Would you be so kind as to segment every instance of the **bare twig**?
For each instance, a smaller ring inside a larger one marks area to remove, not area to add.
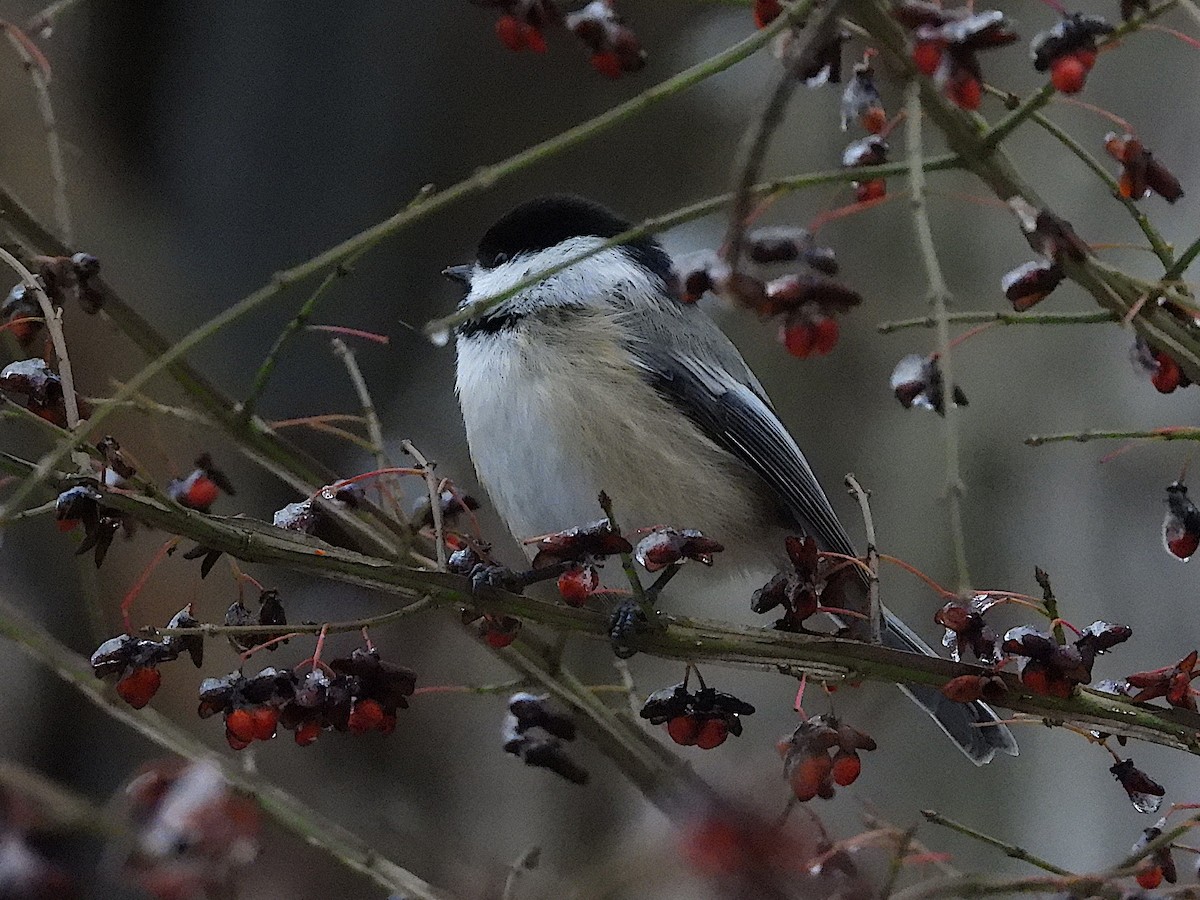
[[[845,477],[845,482],[850,492],[858,501],[863,519],[867,542],[867,564],[870,571],[867,614],[869,627],[869,635],[871,643],[880,644],[882,619],[879,595],[879,555],[877,547],[875,529],[869,503],[869,493],[862,487],[853,474],[849,473]]]
[[[1157,429],[1141,430],[1104,430],[1098,429],[1079,432],[1062,433],[1046,435],[1033,435],[1025,439],[1024,444],[1034,447],[1050,443],[1069,442],[1083,443],[1098,440],[1141,440],[1166,441],[1200,441],[1200,428],[1181,426],[1169,426]]]
[[[439,570],[445,571],[447,564],[447,556],[444,529],[444,520],[439,485],[434,464],[430,463],[410,439],[401,440],[401,448],[417,462],[426,482],[434,531],[435,551]]]
[[[540,861],[541,848],[537,846],[532,846],[520,855],[509,867],[500,900],[516,900],[518,887],[522,877],[525,873],[536,869]]]
[[[926,204],[924,170],[921,164],[923,153],[921,132],[923,109],[919,83],[913,80],[908,87],[906,126],[911,202],[920,251],[929,287],[929,299],[936,324],[939,361],[948,398],[943,419],[946,465],[946,497],[949,514],[949,525],[959,589],[966,589],[971,583],[967,562],[962,520],[961,498],[964,490],[959,463],[958,409],[952,398],[954,381],[948,313],[950,294],[939,263]]]
[[[1119,317],[1109,312],[1024,314],[989,311],[948,313],[945,318],[950,324],[981,324],[996,323],[1004,325],[1070,325],[1112,323],[1119,322]],[[911,328],[936,328],[940,320],[933,315],[880,323],[877,327],[878,333],[887,334]]]
[[[1063,876],[1074,876],[1075,873],[1057,866],[1041,858],[1018,846],[1007,843],[942,815],[934,810],[922,810],[922,814],[927,821],[950,829],[980,842],[996,848],[1004,852],[1006,856],[1023,861],[1053,874]]]

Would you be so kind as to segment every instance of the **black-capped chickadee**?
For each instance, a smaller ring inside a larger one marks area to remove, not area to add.
[[[608,492],[622,522],[696,528],[727,547],[714,571],[742,579],[756,572],[763,582],[781,567],[785,534],[812,535],[820,549],[855,556],[853,545],[798,446],[777,417],[763,389],[734,346],[702,310],[677,299],[671,260],[656,240],[646,237],[599,252],[521,291],[457,329],[457,387],[471,455],[481,481],[511,532],[519,539],[578,526],[596,519],[598,492]],[[475,264],[445,270],[470,287],[464,304],[505,292],[530,275],[552,267],[629,229],[629,224],[601,206],[574,196],[551,196],[527,202],[500,219],[481,239]],[[1015,755],[1018,749],[1009,731],[984,704],[954,704],[933,687],[915,686],[904,689],[978,765],[989,761],[997,750]],[[886,609],[881,636],[888,647],[933,654],[927,645]],[[852,579],[848,609],[866,610],[866,582]]]

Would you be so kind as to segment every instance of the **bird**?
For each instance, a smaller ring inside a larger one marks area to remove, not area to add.
[[[631,229],[630,223],[598,203],[572,195],[549,195],[526,201],[503,216],[482,235],[473,263],[448,267],[443,273],[467,287],[460,310],[482,299],[512,294],[456,327],[456,386],[470,454],[479,479],[510,532],[519,540],[595,521],[598,493],[606,491],[623,522],[695,528],[725,545],[719,568],[730,578],[781,571],[785,535],[809,535],[821,550],[857,557],[854,546],[806,459],[739,351],[703,309],[680,299],[672,260],[657,240],[648,235],[607,247],[601,245]],[[900,686],[975,764],[983,765],[998,752],[1017,755],[1015,738],[985,703],[953,703],[930,685]],[[936,655],[908,626],[884,608],[880,639],[886,647]],[[867,610],[867,580],[855,566],[845,606]],[[524,286],[538,272],[561,269]]]

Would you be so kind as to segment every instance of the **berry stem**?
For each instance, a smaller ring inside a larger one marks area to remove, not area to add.
[[[156,552],[122,600],[120,607],[123,623],[127,634],[134,634],[129,615],[132,605],[145,586],[151,574],[171,550],[180,543],[183,537],[177,536],[166,541]]]

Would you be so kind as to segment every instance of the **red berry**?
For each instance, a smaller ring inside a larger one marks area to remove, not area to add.
[[[519,52],[525,47],[525,37],[522,23],[512,16],[504,15],[498,20],[495,27],[498,38],[510,51]]]
[[[242,740],[233,735],[227,730],[225,735],[227,742],[231,749],[238,751],[246,749],[250,745],[251,741],[247,740]]]
[[[781,14],[783,10],[782,6],[778,0],[755,0],[753,12],[756,26],[761,29],[765,27],[769,24]]]
[[[116,687],[117,692],[122,699],[135,709],[140,709],[146,706],[157,691],[161,683],[161,674],[156,668],[146,667],[140,667],[132,670],[117,682]]]
[[[792,770],[789,779],[793,791],[798,800],[805,802],[814,798],[821,790],[823,785],[827,783],[832,767],[832,761],[827,753],[816,753],[799,761]]]
[[[615,52],[608,51],[593,54],[590,60],[592,67],[601,74],[611,79],[618,79],[623,72],[620,60]]]
[[[486,642],[492,647],[496,649],[501,649],[510,645],[514,642],[516,635],[515,631],[511,632],[493,629],[489,629],[485,635]]]
[[[309,721],[302,724],[295,730],[294,737],[296,744],[300,746],[307,746],[316,741],[321,731],[320,725],[314,721]]]
[[[523,27],[523,38],[526,47],[532,51],[538,53],[543,53],[547,52],[547,46],[544,38],[540,31],[531,25],[525,24]]]
[[[814,339],[814,333],[811,325],[806,322],[797,322],[781,328],[780,337],[787,350],[792,355],[801,358],[807,358],[812,351]]]
[[[920,41],[915,44],[913,52],[913,61],[919,71],[926,76],[931,76],[938,70],[943,54],[943,45],[937,41]]]
[[[558,578],[557,585],[561,598],[569,605],[576,607],[583,606],[599,586],[599,576],[595,567],[587,565],[571,569],[565,572]]]
[[[728,726],[723,719],[711,718],[704,721],[696,738],[695,744],[701,749],[707,750],[712,749],[724,743],[728,736],[729,731]]]
[[[377,701],[368,698],[356,701],[351,711],[348,722],[349,731],[353,734],[359,735],[375,730],[382,724],[384,717],[383,709]]]
[[[1148,865],[1138,870],[1135,876],[1137,882],[1144,890],[1152,890],[1157,888],[1163,882],[1163,871],[1161,867],[1157,865]]]
[[[180,503],[185,506],[205,513],[219,496],[219,487],[210,479],[201,474],[180,498]]]
[[[1200,547],[1200,534],[1185,532],[1179,537],[1167,542],[1168,550],[1176,557],[1187,561]]]
[[[276,733],[278,718],[278,712],[276,708],[268,706],[264,706],[253,709],[250,713],[252,721],[252,732],[255,740],[264,741],[272,739]]]
[[[837,343],[839,336],[839,326],[835,318],[825,317],[816,321],[813,326],[813,353],[820,356],[827,355]]]
[[[883,198],[886,194],[886,180],[882,179],[875,179],[870,181],[860,182],[854,182],[855,198],[857,202],[864,202]]]
[[[975,110],[980,107],[982,96],[981,82],[971,74],[964,70],[955,77],[947,84],[946,91],[951,100],[962,109]]]
[[[683,746],[691,746],[696,744],[702,726],[695,716],[683,715],[671,719],[667,724],[667,730],[669,735],[674,742]]]
[[[1093,49],[1084,48],[1076,51],[1073,54],[1089,72],[1094,67],[1097,57],[1097,52]]]
[[[389,735],[394,732],[397,724],[397,717],[393,714],[387,714],[385,713],[377,729],[384,735]]]
[[[860,118],[860,123],[865,131],[871,134],[879,134],[883,131],[887,124],[887,115],[883,107],[877,106],[872,106],[865,111]]]
[[[1085,84],[1088,68],[1084,61],[1079,58],[1078,54],[1072,54],[1056,58],[1051,64],[1051,82],[1055,89],[1064,94],[1072,94],[1080,92]]]
[[[249,710],[242,708],[232,710],[226,717],[225,722],[227,736],[248,744],[255,739],[255,728],[253,716]]]
[[[861,760],[857,753],[851,750],[839,750],[832,760],[832,779],[838,786],[847,786],[856,781],[861,771]]]
[[[1154,351],[1154,357],[1158,365],[1157,369],[1151,378],[1152,383],[1159,392],[1166,394],[1171,393],[1179,387],[1182,379],[1182,371],[1174,359],[1161,351]]]

